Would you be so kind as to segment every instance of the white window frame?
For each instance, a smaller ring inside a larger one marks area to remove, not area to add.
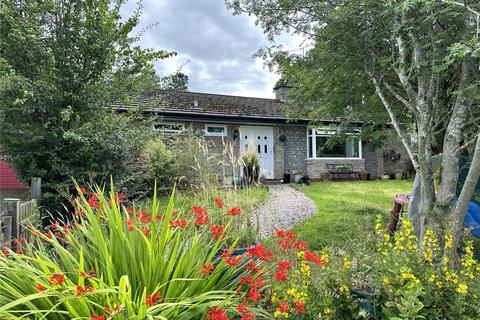
[[[170,136],[177,135],[183,133],[185,129],[185,124],[176,122],[160,122],[162,123],[157,123],[153,125],[153,130],[154,132],[158,132],[165,135]],[[181,129],[177,130],[173,129],[174,130],[166,129],[167,130],[163,129],[156,128],[156,125],[162,125],[169,126],[169,125],[176,126],[181,126]]]
[[[224,137],[228,136],[227,125],[217,124],[205,124],[205,127],[204,132],[205,136],[211,136]],[[210,132],[208,132],[208,128],[211,127],[220,127],[224,129],[222,133]]]
[[[362,141],[360,137],[360,133],[347,133],[346,135],[358,137],[359,149],[359,153],[358,157],[317,157],[316,146],[316,140],[317,136],[322,137],[330,137],[336,134],[336,131],[331,131],[319,129],[311,128],[307,128],[307,159],[311,159],[338,160],[347,160],[362,159],[363,156],[362,151]],[[310,157],[310,145],[309,140],[310,136],[312,138],[312,142],[311,146],[312,150],[312,157]],[[311,129],[311,134],[309,133]]]

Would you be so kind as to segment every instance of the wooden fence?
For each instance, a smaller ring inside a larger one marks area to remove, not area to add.
[[[41,223],[41,219],[37,204],[37,200],[34,199],[26,202],[23,202],[18,199],[4,199],[4,211],[0,213],[0,243],[10,242],[14,239],[18,239],[23,236],[26,239],[30,239],[31,235],[30,229],[39,227]]]

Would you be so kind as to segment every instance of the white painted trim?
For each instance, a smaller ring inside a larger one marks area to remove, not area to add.
[[[223,125],[219,124],[207,123],[209,124],[205,124],[204,135],[207,136],[225,137],[228,136],[227,125]],[[221,127],[224,129],[223,133],[214,133],[208,132],[208,127]]]
[[[360,160],[363,158],[362,149],[362,143],[361,136],[357,133],[348,133],[345,135],[354,136],[360,136],[358,141],[359,145],[359,157],[317,157],[316,148],[316,140],[317,136],[320,137],[330,137],[336,133],[333,131],[320,131],[317,135],[317,129],[313,128],[307,128],[307,160]],[[309,157],[309,150],[310,146],[308,140],[310,136],[312,139],[312,156],[314,157]],[[309,134],[309,130],[312,130],[312,135]]]

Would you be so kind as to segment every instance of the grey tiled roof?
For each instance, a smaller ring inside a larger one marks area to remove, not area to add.
[[[128,107],[143,106],[152,111],[158,111],[161,113],[178,113],[196,115],[194,114],[225,116],[250,117],[259,118],[286,119],[286,115],[282,109],[282,104],[279,100],[271,99],[236,96],[215,94],[192,92],[168,91],[158,90],[160,91],[146,93],[134,101],[123,107]]]

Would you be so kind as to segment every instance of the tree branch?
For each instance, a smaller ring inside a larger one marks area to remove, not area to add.
[[[398,93],[390,84],[385,81],[383,81],[383,82],[385,86],[388,90],[395,98],[406,106],[410,111],[415,112],[417,112],[416,111],[409,101]]]
[[[401,129],[392,108],[390,104],[384,95],[378,82],[375,76],[371,73],[367,71],[367,75],[368,73],[374,85],[376,93],[382,102],[386,110],[389,115],[393,125],[405,148],[416,170],[419,168],[418,162],[407,139]]]

